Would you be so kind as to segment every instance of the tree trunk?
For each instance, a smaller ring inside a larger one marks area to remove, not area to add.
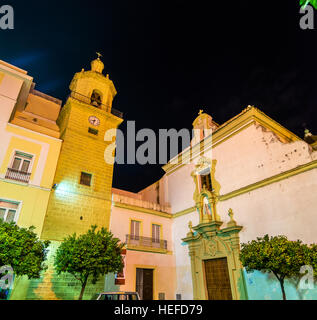
[[[77,300],[82,300],[85,289],[87,282],[87,277],[82,284],[81,293],[80,291],[79,299]]]
[[[283,296],[283,300],[286,300],[286,297],[284,285],[284,279],[280,279],[279,281],[280,283]]]
[[[284,277],[286,276],[280,276],[275,272],[273,270],[273,274],[275,275],[279,282],[281,287],[283,298],[283,300],[287,300],[286,297],[284,285]]]

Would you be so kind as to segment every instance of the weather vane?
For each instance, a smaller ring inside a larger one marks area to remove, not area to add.
[[[101,56],[102,58],[102,54],[98,52],[96,52],[96,53],[98,57],[99,60]]]

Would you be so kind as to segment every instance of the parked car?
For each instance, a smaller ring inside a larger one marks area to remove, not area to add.
[[[103,293],[96,294],[93,298],[92,300],[140,300],[139,294],[136,292],[101,292]]]

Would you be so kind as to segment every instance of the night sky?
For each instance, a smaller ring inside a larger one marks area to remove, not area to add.
[[[248,105],[254,105],[290,130],[303,138],[304,126],[308,127],[313,134],[317,134],[316,108],[317,88],[316,30],[301,30],[299,26],[300,15],[298,0],[260,1],[181,1],[123,0],[109,1],[105,0],[75,1],[8,1],[0,3],[13,5],[15,12],[15,30],[0,31],[0,58],[26,70],[35,79],[37,89],[65,101],[69,91],[68,86],[75,72],[90,68],[90,61],[96,57],[95,51],[102,52],[105,66],[104,73],[109,73],[118,91],[112,106],[123,112],[125,120],[135,120],[137,129],[150,128],[157,132],[161,128],[191,129],[192,122],[201,108],[212,116],[217,123],[221,124],[242,111]],[[159,179],[163,173],[160,165],[115,165],[113,186],[136,192]],[[121,126],[124,132],[127,125],[125,121]],[[315,10],[315,24],[317,30],[317,14]]]

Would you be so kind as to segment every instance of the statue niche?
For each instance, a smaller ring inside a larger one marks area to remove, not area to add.
[[[200,223],[205,222],[220,221],[220,218],[217,214],[216,206],[218,199],[220,187],[219,183],[215,179],[215,170],[216,160],[211,161],[205,157],[201,157],[198,162],[192,174],[196,188],[195,187],[194,197],[193,197],[196,205],[196,209],[199,215],[200,219]]]

